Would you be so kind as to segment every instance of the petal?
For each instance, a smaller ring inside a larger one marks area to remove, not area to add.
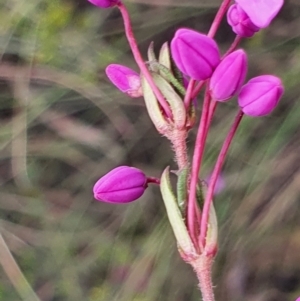
[[[255,25],[261,28],[264,28],[268,26],[273,19],[278,13],[282,6],[284,2],[284,0],[236,0],[236,3],[238,3],[248,16]]]

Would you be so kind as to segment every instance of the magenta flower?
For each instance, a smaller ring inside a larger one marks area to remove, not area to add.
[[[249,17],[253,24],[259,27],[260,28],[266,28],[278,13],[282,6],[283,6],[284,0],[250,0],[252,1],[246,0],[236,0],[236,2]]]
[[[172,57],[175,61],[176,65],[182,73],[196,80],[205,80],[209,78],[220,61],[220,56],[218,47],[215,41],[211,38],[205,35],[189,29],[178,29],[171,43],[171,49]]]
[[[88,1],[96,6],[103,8],[106,8],[114,6],[118,4],[119,2],[120,4],[120,0],[88,0]]]
[[[238,4],[233,4],[235,5],[231,5],[227,13],[227,20],[228,24],[232,27],[233,32],[235,32],[238,36],[243,37],[251,37],[257,32],[261,29],[252,23],[252,22],[247,15]]]
[[[118,89],[124,93],[128,94],[129,96],[134,98],[142,96],[141,80],[139,74],[133,70],[125,66],[117,64],[110,64],[105,70],[108,77],[111,81]]]
[[[277,77],[270,75],[263,75],[250,79],[248,83],[243,86],[238,96],[238,102],[241,109],[245,114],[253,117],[257,117],[266,115],[272,112],[277,105],[284,91],[284,89],[281,80]]]
[[[136,168],[125,166],[121,166],[112,170],[97,181],[94,186],[93,189],[94,196],[96,200],[112,203],[126,203],[131,202],[137,199],[142,196],[144,192],[147,187],[147,178],[144,173],[140,170]]]
[[[231,98],[235,94],[239,91],[245,79],[247,71],[247,56],[245,52],[241,49],[240,49],[233,52],[223,59],[219,65],[218,65],[213,74],[210,81],[210,88],[211,94],[213,99],[217,101],[225,101]]]

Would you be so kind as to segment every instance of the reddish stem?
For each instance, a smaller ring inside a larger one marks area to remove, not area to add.
[[[172,114],[169,106],[161,92],[156,86],[150,73],[146,66],[138,48],[136,40],[134,36],[129,15],[128,11],[124,4],[121,2],[117,4],[117,5],[122,15],[124,24],[125,32],[127,39],[133,54],[134,58],[142,73],[145,77],[155,95],[164,111],[166,115],[170,118],[172,118]]]
[[[187,214],[188,218],[188,228],[190,232],[192,239],[196,241],[196,229],[193,228],[196,224],[194,220],[196,213],[192,213],[193,210],[199,210],[196,206],[196,193],[197,183],[200,171],[201,164],[204,152],[204,148],[209,129],[215,110],[216,110],[217,102],[213,100],[211,102],[208,88],[206,88],[205,99],[203,104],[203,108],[200,122],[195,145],[192,166],[190,186],[188,204],[188,210]],[[236,48],[241,39],[237,36],[234,41],[226,53],[223,58],[231,52]],[[205,242],[203,238],[203,218],[204,212],[202,212],[201,221],[201,226],[200,237],[198,241],[200,241],[200,247],[203,247]],[[193,92],[193,98],[197,95],[203,86],[205,82],[203,81],[198,84]],[[224,13],[228,7],[231,1],[224,1],[219,10]],[[206,225],[207,223],[208,216],[206,216]],[[206,102],[207,98],[209,98],[209,101]],[[216,17],[215,20],[219,20]],[[224,11],[224,7],[226,8]],[[219,11],[218,14],[220,16]],[[201,128],[204,127],[205,129]]]
[[[217,102],[212,99],[212,101],[211,101],[209,110],[208,119],[206,127],[206,131],[205,142],[208,134],[208,133],[210,125],[212,121],[213,116],[216,109],[217,103],[219,102]]]
[[[196,82],[196,80],[192,79],[190,79],[184,99],[185,108],[188,109],[190,105],[193,98],[193,96],[192,98],[194,86]]]
[[[201,291],[203,301],[215,301],[212,282],[212,269],[213,257],[211,256],[206,256],[205,254],[201,254],[195,261],[191,263],[198,278],[199,283],[199,287]]]
[[[242,37],[238,36],[236,36],[233,42],[230,47],[227,51],[223,56],[222,59],[223,59],[232,52],[234,51],[241,41],[242,39]]]
[[[151,183],[154,184],[160,185],[160,179],[153,177],[147,177],[147,184]]]
[[[221,22],[223,17],[228,9],[229,6],[231,2],[231,0],[224,0],[221,5],[216,15],[208,33],[209,38],[210,37],[214,37],[214,36],[216,33]]]
[[[196,97],[199,93],[204,85],[205,85],[205,81],[199,81],[197,85],[193,91],[191,98],[192,99]]]
[[[207,192],[204,203],[201,221],[200,234],[200,240],[203,246],[205,244],[205,239],[207,230],[209,214],[210,210],[210,204],[211,206],[214,191],[219,175],[230,145],[239,125],[241,120],[244,115],[242,111],[239,111],[235,118],[235,119],[225,140],[224,141],[217,160],[213,171],[210,180]]]
[[[206,135],[205,135],[207,127],[207,121],[209,112],[210,102],[211,98],[208,89],[208,83],[207,86],[203,106],[201,117],[197,134],[194,152],[191,170],[191,177],[189,194],[187,210],[187,223],[189,232],[194,243],[197,242],[195,224],[196,226],[195,217],[195,211],[197,207],[196,200],[196,191],[198,180],[198,176],[201,164],[204,151],[204,147]]]

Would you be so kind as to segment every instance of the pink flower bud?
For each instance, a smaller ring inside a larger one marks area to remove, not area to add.
[[[139,97],[143,95],[142,92],[140,75],[138,73],[131,69],[125,66],[117,64],[112,64],[108,66],[107,66],[106,70],[105,70],[108,77],[115,86],[121,91],[129,95],[129,96],[134,98]]]
[[[211,94],[213,99],[217,101],[224,101],[231,98],[235,94],[239,91],[245,79],[247,71],[247,56],[245,52],[241,49],[239,49],[226,56],[217,67],[214,72],[211,78],[210,83],[210,88]]]
[[[266,28],[278,13],[282,6],[285,0],[236,0],[236,2],[249,17],[253,24],[259,27],[260,28]]]
[[[232,27],[233,32],[235,32],[238,36],[243,37],[251,37],[257,32],[261,29],[260,28],[253,24],[246,13],[245,13],[239,5],[235,4],[231,5],[227,13],[227,20],[228,24]]]
[[[220,56],[218,47],[215,41],[211,38],[205,35],[189,29],[178,29],[171,43],[171,50],[172,56],[177,66],[182,73],[196,80],[205,80],[209,78],[220,61]]]
[[[96,6],[103,8],[106,8],[114,6],[118,4],[119,2],[120,4],[120,0],[88,0],[88,1]]]
[[[243,86],[238,96],[238,102],[241,109],[245,114],[253,117],[257,117],[266,115],[272,112],[278,103],[280,98],[283,94],[284,90],[281,80],[277,77],[270,75],[263,75],[250,79],[248,83]]]
[[[140,170],[136,168],[125,166],[121,166],[112,170],[97,181],[93,189],[94,196],[96,200],[112,203],[126,203],[131,202],[137,199],[142,196],[144,192],[147,187],[147,178],[144,173]]]

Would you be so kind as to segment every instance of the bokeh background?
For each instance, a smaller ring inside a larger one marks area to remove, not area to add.
[[[151,186],[140,200],[127,205],[112,205],[94,201],[91,191],[94,182],[109,170],[119,165],[131,165],[142,169],[150,176],[158,177],[167,165],[175,167],[169,143],[156,132],[148,117],[142,99],[131,99],[115,89],[105,76],[104,69],[110,63],[121,63],[137,69],[124,36],[121,17],[117,9],[100,10],[83,0],[0,0],[0,184],[0,300],[7,301],[103,301],[164,301],[201,300],[194,273],[179,257],[158,187]],[[282,11],[269,27],[241,44],[249,54],[249,77],[264,74],[276,74],[283,79],[286,91],[281,103],[271,116],[260,118],[245,118],[233,143],[223,171],[226,187],[215,199],[220,228],[219,252],[214,265],[214,281],[217,300],[227,301],[284,301],[293,300],[300,295],[300,19],[300,0],[286,0]],[[177,27],[186,26],[206,33],[221,0],[127,0],[127,4],[131,14],[135,33],[144,57],[149,43],[154,40],[156,51],[164,41],[170,41]],[[218,107],[207,146],[202,178],[210,173],[224,137],[237,110],[237,104],[234,100]],[[235,37],[224,20],[216,38],[224,53]],[[191,154],[196,131],[191,131],[189,139]]]

